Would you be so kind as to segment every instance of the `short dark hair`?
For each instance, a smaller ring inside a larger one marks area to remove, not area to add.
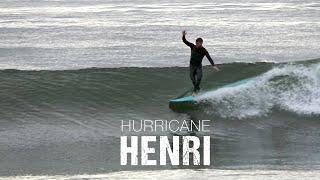
[[[203,43],[203,39],[201,38],[197,38],[196,41],[197,42]]]

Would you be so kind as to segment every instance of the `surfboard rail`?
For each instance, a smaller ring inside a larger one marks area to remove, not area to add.
[[[169,108],[175,111],[178,111],[189,110],[193,108],[194,108],[195,102],[197,101],[195,101],[193,96],[184,96],[186,97],[182,97],[170,100],[169,103]]]
[[[186,91],[186,92],[179,96],[174,99],[169,100],[169,108],[173,110],[174,111],[185,111],[195,109],[197,104],[195,98],[191,95],[188,95],[189,92],[191,94],[191,90]],[[246,83],[251,80],[255,78],[256,77],[250,77],[252,78],[248,78],[236,81],[225,85],[214,89],[212,90],[216,90],[222,88],[235,87]]]

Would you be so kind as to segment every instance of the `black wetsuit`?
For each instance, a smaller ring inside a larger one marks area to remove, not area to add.
[[[193,83],[194,89],[193,91],[196,92],[200,90],[200,84],[202,76],[202,60],[205,55],[207,58],[214,67],[214,63],[207,50],[203,47],[197,48],[194,44],[187,41],[184,35],[182,38],[182,39],[185,44],[191,48],[190,67],[190,77]]]

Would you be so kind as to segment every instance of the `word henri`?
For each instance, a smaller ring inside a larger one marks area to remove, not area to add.
[[[167,161],[166,156],[167,158],[167,152],[170,159],[172,165],[179,165],[179,159],[181,150],[180,149],[180,145],[179,136],[173,136],[172,149],[167,136],[160,136],[159,141],[160,139],[160,165],[166,165]],[[193,165],[200,165],[200,153],[198,149],[200,148],[200,141],[199,137],[193,136],[183,136],[182,149],[182,153],[183,157],[182,164],[185,165],[189,165],[190,156],[188,155],[193,154]],[[128,147],[127,140],[127,136],[121,136],[121,149],[120,153],[121,159],[121,165],[127,165],[127,155],[131,153],[131,165],[138,165],[138,136],[131,136],[131,147]],[[157,165],[157,161],[149,159],[149,154],[155,153],[155,147],[149,147],[149,142],[153,142],[157,141],[157,136],[141,136],[141,165]],[[203,136],[203,165],[210,165],[210,136]],[[194,146],[190,147],[190,142],[192,142]]]
[[[128,165],[128,156],[131,156],[131,165],[139,165],[139,159],[138,155],[141,156],[140,161],[140,165],[166,165],[168,156],[172,165],[180,165],[180,158],[182,155],[182,165],[189,165],[190,158],[190,154],[193,154],[193,165],[200,165],[200,154],[202,154],[202,165],[210,165],[210,136],[203,136],[202,145],[199,137],[195,136],[172,136],[172,142],[169,142],[168,136],[128,136],[121,136],[120,148],[121,165]],[[200,131],[207,132],[210,130],[205,127],[209,127],[209,120],[202,120],[197,121],[187,120],[182,121],[174,120],[169,121],[165,120],[142,120],[138,123],[133,120],[129,120],[126,124],[122,121],[121,127],[122,131],[136,132],[147,131],[155,132],[158,131],[169,131],[173,132],[180,131]],[[159,141],[159,161],[152,159],[148,155],[156,153],[156,148],[148,146],[150,142],[156,142]],[[130,145],[128,144],[128,140],[130,140]],[[138,127],[135,126],[139,123]]]
[[[176,120],[169,120],[171,121],[165,120],[128,120],[128,122],[124,122],[122,119],[121,124],[121,128],[122,132],[126,131],[131,132],[140,132],[144,131],[153,132],[163,131],[161,132],[168,131],[174,132],[181,131],[196,131],[209,132],[210,120],[196,120],[198,121],[190,120],[184,120],[180,121]]]

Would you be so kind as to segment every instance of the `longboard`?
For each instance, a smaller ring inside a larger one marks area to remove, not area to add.
[[[180,96],[174,99],[170,100],[169,101],[169,108],[176,111],[180,111],[192,109],[195,105],[196,104],[196,100],[195,100],[194,96],[188,95],[184,96]],[[251,78],[249,78],[237,81],[223,86],[216,89],[215,90],[222,88],[233,87],[235,87],[244,84],[253,79],[255,78],[253,77]]]

